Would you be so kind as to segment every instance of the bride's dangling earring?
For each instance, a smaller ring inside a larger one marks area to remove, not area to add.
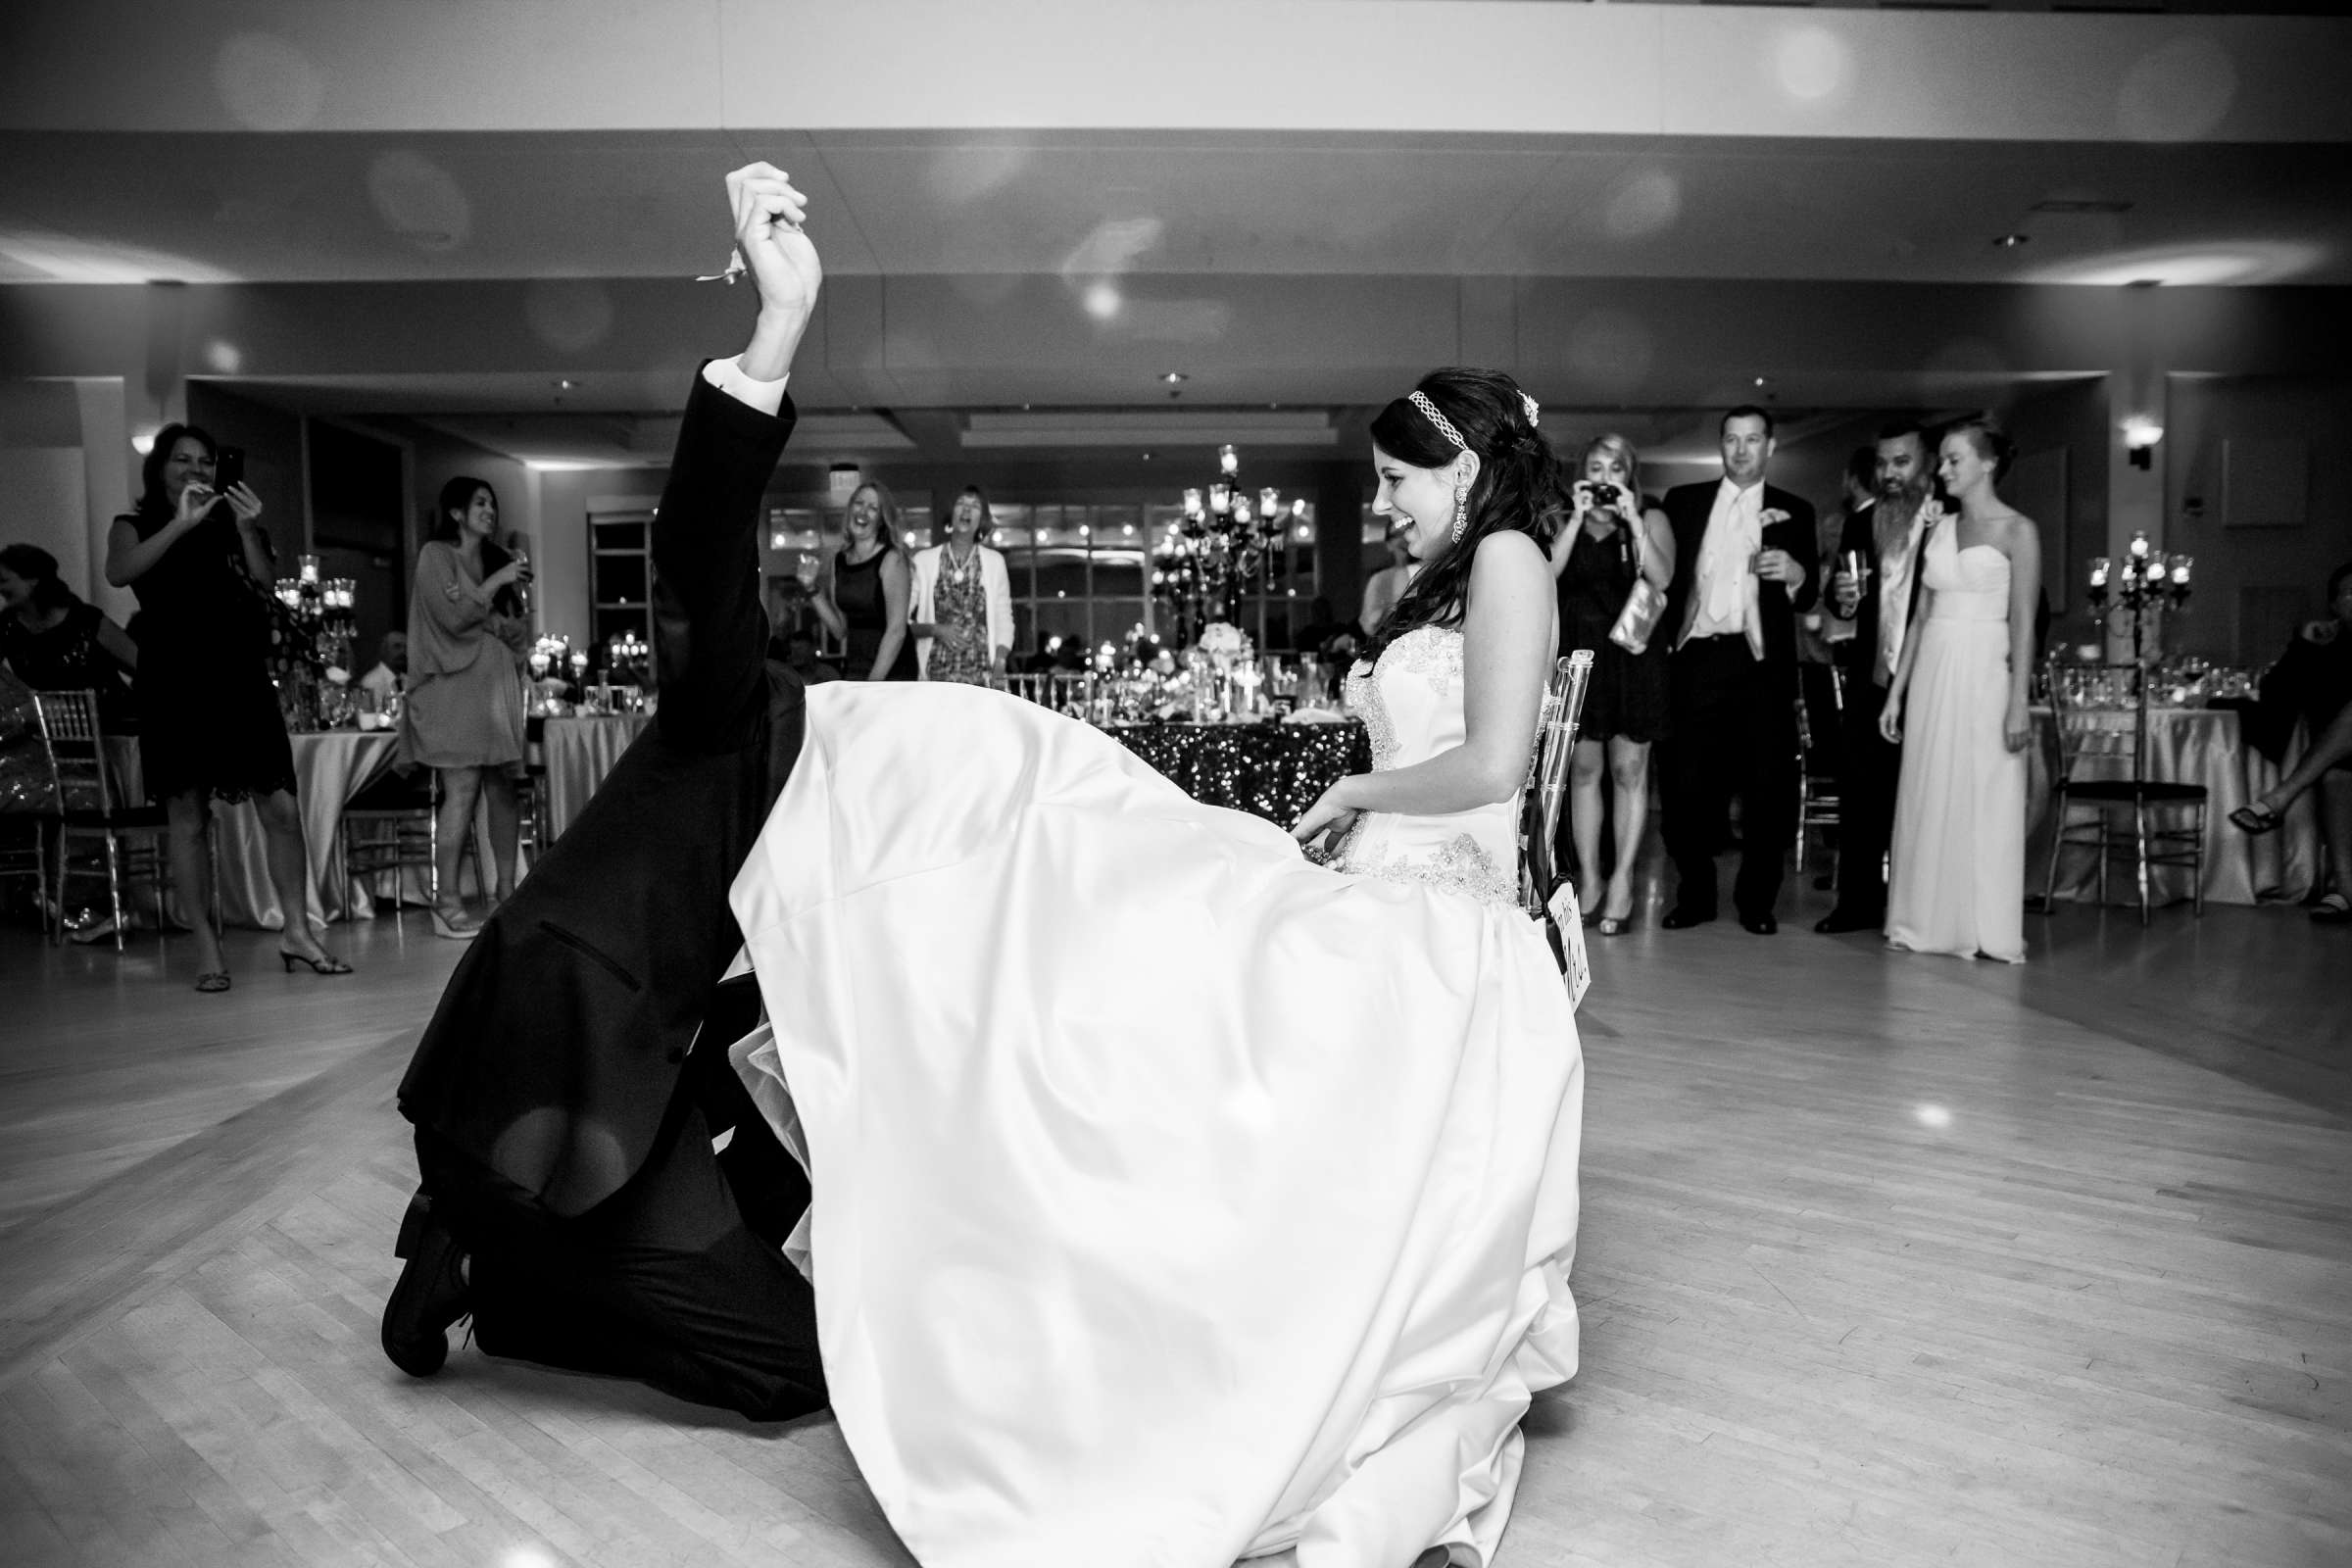
[[[1467,485],[1456,488],[1454,515],[1450,533],[1451,542],[1460,543],[1466,529],[1466,511]]]

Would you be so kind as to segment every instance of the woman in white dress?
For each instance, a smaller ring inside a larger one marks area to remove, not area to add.
[[[1374,738],[1374,771],[1340,782],[1296,826],[1300,840],[1346,831],[1334,874],[1269,822],[1199,803],[1092,727],[984,689],[944,683],[810,688],[804,751],[732,899],[772,1022],[731,1053],[764,1116],[808,1167],[814,1198],[789,1250],[810,1273],[833,1411],[869,1486],[924,1568],[1219,1568],[1250,1555],[1322,1568],[1491,1563],[1517,1484],[1530,1396],[1574,1373],[1578,1334],[1566,1279],[1577,1228],[1582,1058],[1568,998],[1543,930],[1516,906],[1515,806],[1555,639],[1545,541],[1566,508],[1556,463],[1506,376],[1443,370],[1375,421],[1381,511],[1399,518],[1423,570],[1353,684]]]
[[[1940,440],[1938,475],[1959,510],[1934,519],[1921,547],[1922,595],[1918,635],[1907,639],[1882,713],[1881,731],[1903,747],[1891,849],[1886,939],[1896,949],[2024,962],[2023,895],[2029,699],[2041,562],[2035,524],[2001,502],[1994,489],[2013,458],[2013,445],[1989,418],[1975,416],[1948,428]]]

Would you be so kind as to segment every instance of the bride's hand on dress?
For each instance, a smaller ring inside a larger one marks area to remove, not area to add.
[[[2025,699],[2012,699],[2005,713],[2003,736],[2007,750],[2013,754],[2023,752],[2031,742],[2033,732],[2030,709]]]
[[[1879,732],[1884,740],[1890,744],[1900,744],[1902,736],[1901,721],[1902,705],[1899,698],[1890,697],[1883,707],[1878,724]]]
[[[1360,808],[1348,804],[1347,797],[1351,778],[1343,778],[1328,788],[1298,821],[1292,831],[1294,838],[1304,846],[1335,830],[1343,833],[1353,825]]]

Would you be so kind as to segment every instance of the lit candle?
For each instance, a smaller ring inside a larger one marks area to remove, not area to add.
[[[299,556],[299,581],[305,584],[316,585],[319,580],[318,557],[310,553]]]
[[[2111,568],[2111,560],[2107,557],[2097,557],[2092,560],[2090,566],[2090,586],[2094,589],[2104,589],[2108,584]]]
[[[1197,518],[1202,514],[1202,492],[1197,486],[1184,490],[1183,510],[1186,516]]]
[[[1229,444],[1220,446],[1219,452],[1220,469],[1229,476],[1238,472],[1238,456],[1234,447]]]
[[[2174,587],[2186,588],[2190,581],[2192,558],[2185,554],[2176,554],[2170,558],[2171,576]]]
[[[1236,523],[1247,524],[1251,520],[1252,513],[1248,499],[1238,499],[1233,503],[1232,515]]]
[[[1259,510],[1261,514],[1270,516],[1276,513],[1279,507],[1278,490],[1270,486],[1262,488],[1259,494]]]
[[[1232,486],[1223,479],[1211,484],[1209,494],[1210,510],[1219,514],[1227,513],[1232,503]]]
[[[2134,560],[2147,557],[2151,548],[2145,532],[2135,532],[2130,546],[2130,553]]]

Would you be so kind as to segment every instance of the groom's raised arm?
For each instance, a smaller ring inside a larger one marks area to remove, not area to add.
[[[764,703],[763,660],[766,626],[760,605],[758,539],[761,498],[795,420],[785,389],[791,363],[813,310],[822,272],[813,246],[801,230],[806,201],[779,170],[756,163],[727,176],[738,253],[760,291],[760,313],[751,341],[737,360],[706,364],[693,388],[651,540],[656,655],[661,701],[659,722],[670,743],[693,749],[726,749],[739,744]]]

